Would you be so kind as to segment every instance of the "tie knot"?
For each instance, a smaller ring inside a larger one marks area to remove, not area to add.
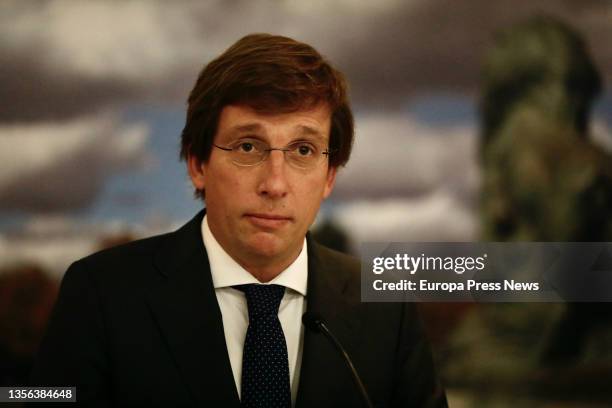
[[[268,285],[260,284],[245,284],[243,285],[236,285],[235,288],[244,292],[247,300],[248,311],[250,320],[271,315],[276,316],[278,315],[279,306],[285,291],[285,287],[283,286],[272,284]]]

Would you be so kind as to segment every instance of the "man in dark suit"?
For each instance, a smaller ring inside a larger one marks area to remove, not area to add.
[[[107,250],[73,263],[64,277],[59,297],[33,373],[33,385],[77,386],[77,401],[94,405],[301,407],[360,406],[363,402],[344,359],[323,334],[303,328],[301,317],[304,312],[316,313],[343,344],[375,406],[446,406],[445,396],[438,383],[427,344],[413,304],[360,303],[360,262],[316,244],[307,234],[322,201],[332,192],[337,169],[348,161],[353,139],[353,122],[343,77],[310,46],[285,37],[260,34],[244,37],[203,69],[190,96],[186,124],[182,136],[182,153],[197,195],[205,200],[207,208],[178,231]]]

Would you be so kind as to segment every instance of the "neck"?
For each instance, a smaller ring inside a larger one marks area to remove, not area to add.
[[[284,266],[264,266],[262,267],[245,265],[239,262],[242,267],[244,268],[260,282],[265,283],[269,282],[275,278],[284,270],[292,263],[290,263]]]
[[[300,254],[302,250],[302,244],[290,253],[283,256],[273,257],[271,258],[263,256],[260,254],[252,254],[251,256],[241,257],[234,256],[228,252],[233,259],[259,281],[263,283],[269,282],[275,278],[292,264],[293,264]]]

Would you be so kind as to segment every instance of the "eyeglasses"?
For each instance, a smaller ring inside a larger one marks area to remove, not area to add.
[[[254,166],[259,164],[267,159],[271,151],[275,150],[282,151],[288,164],[299,169],[311,169],[317,166],[324,158],[328,158],[332,151],[322,148],[311,142],[305,141],[296,141],[282,148],[275,148],[271,147],[266,143],[257,139],[241,139],[226,147],[213,144],[216,148],[229,152],[232,162],[240,166]]]

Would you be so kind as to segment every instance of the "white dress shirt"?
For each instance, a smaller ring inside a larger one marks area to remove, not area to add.
[[[212,234],[205,215],[202,222],[202,235],[208,256],[215,292],[222,316],[224,332],[230,362],[239,397],[241,394],[241,383],[243,348],[249,321],[246,295],[241,291],[231,287],[235,285],[261,283],[227,254]],[[303,327],[301,319],[306,307],[305,300],[307,289],[308,260],[306,240],[304,239],[303,249],[295,261],[275,278],[265,284],[275,284],[287,287],[280,304],[278,316],[284,333],[287,346],[292,405],[295,405],[301,363],[303,340]]]

